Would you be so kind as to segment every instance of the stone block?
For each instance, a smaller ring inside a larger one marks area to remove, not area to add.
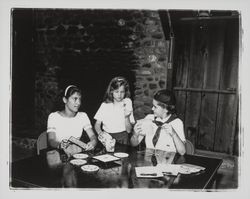
[[[152,72],[148,70],[143,70],[139,72],[141,73],[140,74],[145,76],[152,75]]]
[[[133,102],[133,104],[135,109],[144,105],[144,103],[140,101],[136,100]]]
[[[147,77],[146,80],[150,82],[154,80],[154,78],[152,77]]]
[[[144,23],[147,25],[153,26],[151,25],[156,25],[156,21],[149,18],[147,18]]]
[[[149,96],[149,91],[147,90],[145,90],[144,93],[145,96]]]
[[[149,88],[153,90],[156,90],[158,88],[157,84],[153,83],[149,83]]]
[[[140,95],[144,92],[141,90],[136,90],[135,93],[135,95]]]
[[[166,82],[162,80],[160,80],[159,83],[160,88],[162,89],[166,87]]]
[[[145,63],[147,64],[143,64],[142,67],[147,68],[151,68],[151,64],[149,63]]]
[[[162,33],[154,33],[150,36],[152,36],[152,38],[157,39],[163,39],[163,37],[164,37]],[[154,30],[154,32],[155,32],[155,31]]]
[[[165,74],[166,73],[166,69],[165,68],[161,68],[157,67],[158,68],[154,68],[154,73],[157,75]]]

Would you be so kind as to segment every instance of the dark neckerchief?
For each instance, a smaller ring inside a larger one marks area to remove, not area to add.
[[[164,122],[156,121],[156,117],[153,122],[154,123],[158,126],[158,127],[154,136],[152,140],[154,146],[155,148],[155,146],[158,141],[160,135],[161,129],[163,125],[164,124],[169,123],[176,119],[177,117],[177,115],[176,114],[172,114],[167,121]]]
[[[155,123],[158,127],[163,125],[164,124],[169,123],[176,119],[177,117],[178,119],[177,114],[173,114],[167,119],[168,120],[164,122],[158,121],[157,121],[155,116],[153,123]]]

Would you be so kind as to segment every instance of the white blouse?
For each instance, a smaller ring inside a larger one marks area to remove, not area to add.
[[[145,117],[146,120],[151,120],[152,122],[151,121],[152,128],[150,128],[151,130],[144,131],[146,132],[145,141],[145,143],[147,148],[156,149],[172,152],[176,152],[176,148],[172,137],[171,136],[168,132],[169,130],[172,131],[172,128],[175,130],[178,135],[183,142],[185,142],[186,141],[184,131],[184,126],[182,120],[181,120],[178,118],[177,118],[169,123],[168,124],[171,128],[164,129],[164,128],[161,130],[160,135],[158,141],[155,146],[154,146],[152,141],[158,127],[155,123],[153,123],[155,116],[152,114],[150,114]],[[162,120],[160,118],[156,118],[157,121],[163,122],[167,121],[169,117]]]
[[[133,110],[132,103],[131,99],[127,98],[124,99],[124,100],[116,104],[112,103],[102,103],[94,117],[94,119],[95,119],[102,122],[103,124],[103,130],[109,133],[116,133],[126,131],[125,120],[124,112],[125,108],[124,104],[126,104],[126,109],[132,112],[129,119],[131,123],[135,123],[134,117],[133,114]]]
[[[92,127],[91,123],[86,113],[84,112],[78,112],[75,117],[64,117],[58,112],[54,112],[49,115],[47,125],[47,132],[55,132],[57,141],[60,142],[64,139],[69,139],[72,135],[76,138],[80,138],[84,129],[86,132],[86,130]]]

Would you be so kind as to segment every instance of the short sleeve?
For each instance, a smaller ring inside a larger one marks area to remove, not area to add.
[[[103,121],[104,119],[104,115],[105,117],[104,113],[105,115],[105,105],[106,104],[102,103],[94,117],[95,120]]]
[[[92,126],[88,116],[86,113],[82,113],[83,121],[83,128],[85,131],[90,128],[92,128]]]
[[[56,132],[56,118],[54,113],[52,113],[48,116],[47,127],[47,132]]]
[[[184,131],[184,127],[183,122],[179,119],[177,119],[173,121],[172,120],[171,124],[173,128],[176,132],[182,141],[184,142],[186,141]]]

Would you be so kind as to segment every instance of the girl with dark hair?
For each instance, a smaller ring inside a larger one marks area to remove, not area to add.
[[[171,91],[167,90],[160,90],[154,95],[153,100],[153,105],[152,110],[154,114],[149,114],[143,119],[138,121],[134,127],[134,132],[131,138],[131,142],[132,146],[137,146],[143,139],[145,136],[145,143],[147,148],[156,149],[172,152],[177,152],[182,155],[185,153],[185,137],[183,123],[176,115],[175,102],[174,95]]]
[[[135,122],[133,114],[132,102],[130,96],[129,85],[127,81],[124,77],[114,77],[109,84],[104,97],[104,101],[101,105],[94,117],[95,120],[96,118],[95,129],[98,135],[102,135],[103,133],[107,133],[111,135],[111,137],[121,144],[129,144],[128,133],[131,133],[133,123]]]
[[[66,141],[72,136],[78,139],[82,136],[83,130],[86,132],[90,140],[86,145],[85,149],[86,151],[94,149],[97,143],[97,140],[91,125],[89,118],[85,112],[78,112],[81,104],[81,90],[77,87],[73,85],[69,85],[65,90],[63,98],[64,106],[63,110],[50,113],[47,123],[47,127],[48,139],[49,145],[53,148],[58,148],[63,149],[65,153],[69,156],[77,153],[82,152],[82,148],[72,143],[64,147]]]

